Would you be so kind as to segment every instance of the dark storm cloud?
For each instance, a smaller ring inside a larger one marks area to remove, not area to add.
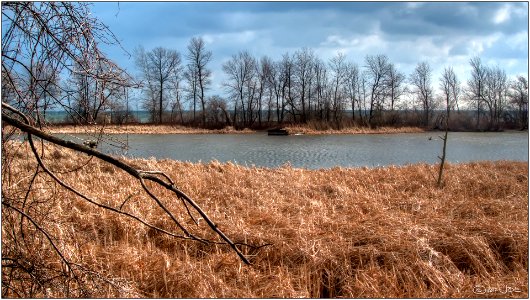
[[[222,19],[214,16],[212,11],[205,10],[203,11],[189,3],[171,2],[123,2],[118,4],[113,2],[96,3],[97,9],[96,13],[99,18],[103,15],[106,23],[112,23],[112,30],[118,32],[122,32],[127,36],[146,38],[155,38],[161,36],[186,37],[198,34],[205,30],[222,31],[226,29]]]
[[[486,61],[494,61],[507,67],[507,73],[526,73],[528,66],[528,3],[524,2],[122,2],[118,3],[94,3],[94,14],[103,20],[123,42],[124,48],[130,51],[139,44],[149,49],[158,46],[172,48],[185,54],[187,42],[194,36],[202,36],[213,54],[212,68],[214,76],[222,78],[221,64],[231,56],[246,49],[256,57],[267,55],[277,60],[286,52],[292,53],[303,47],[313,48],[324,61],[339,52],[345,53],[349,59],[362,65],[366,55],[385,54],[405,72],[410,72],[419,61],[424,60],[431,62],[436,72],[449,63],[459,65],[462,72],[466,72],[469,58],[479,54]],[[133,69],[132,60],[124,61]]]
[[[381,14],[385,16],[381,18],[381,28],[386,34],[409,35],[429,35],[452,34],[489,34],[493,32],[510,32],[519,29],[527,23],[529,17],[514,11],[520,12],[526,10],[526,3],[492,2],[469,3],[461,2],[436,2],[432,3],[424,3],[415,8],[408,8],[406,3],[396,11],[387,11]],[[499,11],[506,5],[513,6],[508,20],[500,24],[495,24],[494,20]]]

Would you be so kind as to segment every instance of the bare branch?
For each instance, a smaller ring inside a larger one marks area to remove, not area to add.
[[[251,264],[248,260],[237,247],[217,226],[195,202],[183,192],[178,189],[172,184],[167,182],[154,175],[160,175],[160,171],[151,174],[135,169],[128,164],[111,156],[105,154],[95,149],[82,145],[61,139],[52,135],[46,133],[32,126],[18,120],[8,115],[4,110],[2,113],[2,118],[6,123],[16,127],[27,133],[30,140],[30,145],[34,148],[31,138],[31,134],[51,143],[94,156],[123,170],[139,180],[145,190],[170,217],[175,224],[189,237],[199,240],[203,240],[190,234],[176,219],[154,194],[152,194],[145,184],[144,179],[154,182],[172,192],[178,197],[184,200],[205,220],[209,227],[223,239],[237,254],[245,264]],[[2,107],[12,110],[17,110],[2,102]],[[50,172],[46,172],[60,183],[62,182],[56,176],[52,176]],[[110,207],[106,208],[119,213],[125,213]],[[68,188],[80,196],[83,195],[71,188]],[[46,170],[44,165],[41,160],[39,164]],[[162,177],[168,177],[166,174]],[[66,186],[63,182],[61,185]],[[88,200],[86,196],[83,198]]]
[[[26,214],[26,213],[12,205],[7,201],[3,200],[5,201],[2,201],[2,205],[10,209],[15,211],[22,216],[23,216],[31,222],[35,228],[43,234],[52,246],[55,251],[61,259],[68,267],[69,271],[73,271],[70,263],[64,256],[55,244],[53,240],[46,230],[43,229],[38,223],[34,221],[32,217]]]

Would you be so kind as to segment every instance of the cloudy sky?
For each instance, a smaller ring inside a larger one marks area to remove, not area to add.
[[[386,54],[404,74],[410,74],[419,61],[428,61],[433,68],[435,82],[444,66],[453,66],[461,80],[466,80],[469,73],[468,59],[479,55],[487,65],[502,67],[511,76],[528,73],[528,4],[524,2],[282,2],[102,2],[93,4],[93,14],[110,27],[125,49],[132,54],[135,47],[141,45],[148,50],[158,46],[174,49],[184,54],[189,40],[195,36],[201,36],[214,55],[210,67],[213,72],[213,82],[212,93],[222,93],[221,85],[224,77],[221,67],[231,56],[245,49],[257,58],[266,55],[278,60],[286,52],[292,53],[304,47],[311,48],[321,58],[326,60],[340,52],[344,53],[348,60],[363,66],[366,55]],[[133,74],[137,73],[132,59],[119,49],[106,49],[107,54]]]

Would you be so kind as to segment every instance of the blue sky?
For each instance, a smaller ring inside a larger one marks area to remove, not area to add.
[[[344,53],[349,61],[355,62],[362,66],[366,55],[385,54],[405,74],[410,74],[418,62],[425,61],[430,63],[434,71],[433,83],[438,86],[437,80],[444,66],[453,66],[461,80],[466,80],[470,70],[468,62],[471,57],[479,55],[487,65],[497,65],[505,69],[509,76],[528,73],[528,3],[524,2],[119,2],[98,2],[93,4],[93,14],[111,28],[127,51],[132,54],[135,47],[141,45],[148,50],[158,46],[177,50],[184,56],[189,39],[200,35],[213,55],[210,67],[213,72],[213,85],[210,93],[222,93],[221,87],[224,76],[221,68],[222,64],[240,51],[247,50],[257,58],[266,55],[278,60],[285,52],[291,53],[304,47],[312,48],[319,58],[327,60],[339,52]],[[137,73],[133,60],[118,48],[104,48],[109,57],[133,74]]]

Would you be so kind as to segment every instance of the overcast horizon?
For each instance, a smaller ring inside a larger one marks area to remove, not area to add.
[[[147,51],[159,46],[176,50],[184,57],[191,37],[202,37],[213,55],[209,68],[213,71],[212,86],[208,94],[224,94],[222,87],[224,76],[221,66],[233,55],[246,50],[257,59],[266,55],[276,60],[286,53],[292,53],[305,47],[312,49],[316,55],[325,61],[340,52],[346,55],[347,60],[363,66],[366,55],[386,54],[400,71],[409,76],[418,62],[427,61],[433,69],[433,87],[438,88],[438,80],[444,67],[452,66],[461,81],[465,83],[470,71],[469,60],[478,55],[486,65],[502,67],[510,78],[521,74],[528,78],[528,2],[287,2],[96,2],[93,6],[92,13],[108,26],[121,42],[123,47],[132,55],[135,47],[143,46]],[[103,46],[104,52],[132,75],[137,75],[133,57],[129,58],[122,49]]]

